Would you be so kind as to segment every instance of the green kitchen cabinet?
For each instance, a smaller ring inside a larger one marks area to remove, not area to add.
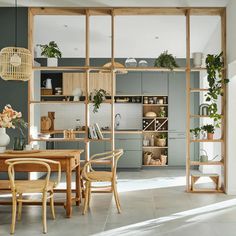
[[[145,95],[161,95],[167,96],[168,94],[168,73],[166,72],[142,72],[142,94]]]
[[[142,165],[142,151],[134,151],[124,150],[124,154],[121,157],[118,162],[118,168],[131,168],[140,169]]]
[[[126,74],[117,74],[116,79],[116,95],[140,95],[141,93],[141,73],[139,72],[129,72]]]

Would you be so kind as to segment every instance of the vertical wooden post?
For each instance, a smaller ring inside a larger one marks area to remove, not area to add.
[[[189,192],[190,190],[190,145],[190,120],[190,82],[191,76],[190,71],[191,73],[190,62],[190,10],[186,10],[186,97],[187,95],[186,104],[186,149],[186,191]]]
[[[221,99],[221,113],[223,116],[222,115],[221,126],[221,133],[223,142],[221,144],[221,156],[223,157],[224,163],[224,172],[223,170],[224,176],[223,191],[225,192],[227,185],[227,179],[226,172],[227,174],[227,169],[226,162],[227,164],[226,157],[227,159],[226,140],[226,127],[227,129],[226,117],[227,105],[226,100],[227,92],[227,88],[225,84],[222,85],[223,89],[223,95]],[[223,53],[224,67],[223,74],[223,78],[226,79],[227,73],[227,69],[226,71],[227,66],[226,49],[226,10],[225,7],[222,11],[221,16],[221,49]]]
[[[86,41],[85,39],[86,43],[86,54],[85,65],[88,66],[90,65],[90,46],[89,48],[90,44],[90,19],[89,10],[86,10]]]

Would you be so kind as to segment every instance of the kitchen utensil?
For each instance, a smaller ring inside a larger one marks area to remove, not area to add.
[[[52,79],[48,78],[44,81],[43,82],[43,86],[44,84],[45,88],[50,89],[52,89]]]

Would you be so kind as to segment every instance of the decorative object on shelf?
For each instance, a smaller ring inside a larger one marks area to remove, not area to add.
[[[166,145],[166,138],[167,138],[166,134],[161,133],[161,134],[158,135],[156,141],[157,139],[157,146],[160,147],[165,147]]]
[[[6,133],[6,128],[13,128],[13,129],[17,128],[19,132],[19,137],[20,137],[24,138],[25,136],[23,130],[23,128],[26,129],[28,124],[23,120],[21,112],[18,112],[12,109],[11,104],[10,106],[9,104],[5,106],[2,112],[1,114],[0,112],[0,151],[1,153],[5,152],[6,148],[6,146],[10,143],[10,139],[8,135]]]
[[[161,154],[160,157],[161,165],[166,165],[167,163],[167,155],[165,155]]]
[[[43,80],[43,84],[46,89],[52,89],[52,79],[48,78],[44,81]]]
[[[157,97],[153,97],[153,103],[156,104],[157,104]]]
[[[116,73],[119,74],[127,74],[128,72],[129,71],[125,70],[125,66],[122,64],[118,62],[114,62],[114,68],[116,68]],[[106,73],[111,73],[111,71],[110,71],[112,68],[112,62],[109,62],[103,65],[104,70],[102,70],[99,72]]]
[[[148,117],[153,118],[157,117],[157,114],[154,112],[147,112],[146,114],[145,112],[145,117]]]
[[[148,104],[148,97],[144,97],[143,99],[143,103],[146,104]]]
[[[157,165],[157,166],[161,165],[161,160],[157,157],[152,157],[152,159],[150,161],[149,165]]]
[[[221,116],[218,112],[218,108],[217,104],[218,96],[223,96],[223,88],[224,84],[228,83],[230,81],[228,79],[224,79],[224,72],[223,74],[224,65],[223,52],[219,53],[221,54],[216,55],[208,54],[206,58],[207,78],[209,87],[206,96],[206,101],[209,102],[209,107],[208,109],[210,117],[213,118],[216,127],[220,127],[221,121],[220,123],[221,117]]]
[[[163,100],[164,104],[167,104],[167,97],[163,97]]]
[[[151,135],[150,144],[150,146],[154,147],[155,145],[155,140],[154,135]]]
[[[41,95],[53,95],[53,90],[52,89],[42,88],[41,89]]]
[[[63,132],[65,140],[66,139],[75,139],[75,134],[73,130],[74,129],[67,129],[69,130],[64,130]]]
[[[208,116],[209,114],[209,104],[204,103],[200,105],[199,108],[199,115],[201,115]]]
[[[120,113],[116,113],[115,116],[115,129],[118,129],[120,127],[121,119],[121,114]]]
[[[208,124],[203,126],[202,125],[201,129],[206,132],[207,132],[207,139],[212,140],[214,135],[215,129],[214,125],[210,124]]]
[[[23,150],[26,144],[26,138],[24,137],[14,137],[13,151],[14,150]]]
[[[93,101],[94,103],[93,107],[94,106],[93,112],[95,113],[98,112],[98,111],[100,107],[102,102],[105,101],[107,93],[104,89],[100,89],[98,90],[94,90],[90,95],[92,103]]]
[[[55,130],[54,129],[54,124],[55,116],[55,112],[48,112],[48,117],[49,117],[51,121],[51,125],[49,129],[51,131]]]
[[[47,66],[50,67],[57,67],[58,65],[58,58],[61,58],[62,54],[56,42],[54,41],[50,41],[49,44],[37,44],[37,46],[39,46],[41,50],[41,56],[43,56],[47,57]]]
[[[42,116],[41,119],[41,131],[49,131],[50,128],[52,123],[51,119],[47,116]]]
[[[208,158],[209,160],[207,152],[203,149],[200,149],[200,151],[204,152],[204,154],[199,156],[199,161],[202,162],[208,162]]]
[[[149,165],[152,158],[153,157],[153,153],[151,152],[144,152],[144,165]]]
[[[148,100],[148,104],[153,104],[154,102],[153,98],[151,97],[149,97]]]
[[[82,130],[81,120],[80,119],[76,119],[76,123],[75,130],[77,131]]]
[[[8,80],[25,81],[30,80],[32,75],[32,56],[29,50],[21,47],[17,47],[17,33],[18,35],[17,28],[17,15],[18,17],[17,10],[17,0],[15,2],[15,43],[14,47],[7,47],[3,48],[0,52],[0,77],[4,80]]]
[[[62,95],[62,88],[60,87],[56,87],[55,90],[55,95]]]
[[[195,68],[200,68],[202,64],[203,53],[199,52],[194,52],[193,54],[192,52],[193,60],[193,64]]]
[[[126,59],[125,64],[126,67],[136,67],[137,66],[137,62],[135,58],[130,57]]]
[[[26,144],[25,146],[25,150],[28,151],[32,150],[32,145],[30,144]]]
[[[82,92],[81,88],[75,88],[72,92],[73,97],[74,95],[73,101],[80,101],[80,97],[82,96]]]
[[[164,100],[165,99],[162,98],[158,99],[158,104],[164,104]]]
[[[159,117],[165,117],[166,115],[165,108],[164,107],[160,107],[160,110],[158,114]]]
[[[139,67],[148,67],[148,62],[145,60],[140,60],[138,64]]]
[[[195,140],[199,139],[200,131],[201,133],[201,128],[197,127],[198,128],[190,129],[190,133],[192,134],[192,138],[191,139]]]
[[[159,56],[155,61],[155,62],[154,66],[157,67],[170,68],[168,69],[172,70],[176,67],[178,67],[177,63],[176,63],[175,59],[172,54],[168,54],[168,51],[164,51],[164,52],[159,55]]]
[[[149,139],[146,138],[148,137],[144,136],[143,142],[143,146],[146,146],[144,147],[149,146],[150,141],[149,143]]]

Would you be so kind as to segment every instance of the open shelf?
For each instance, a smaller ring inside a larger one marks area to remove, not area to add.
[[[93,71],[106,71],[108,72],[112,70],[107,68],[101,67],[84,66],[65,66],[49,67],[44,66],[40,67],[35,67],[34,65],[33,70],[36,71],[84,71],[88,70]]]
[[[207,92],[208,90],[209,89],[199,88],[190,88],[190,92]]]
[[[87,139],[88,142],[99,142],[106,141],[110,141],[113,139],[109,138],[105,138],[101,139]]]
[[[143,119],[168,119],[168,117],[143,117]]]
[[[28,103],[33,104],[83,104],[86,102],[84,101],[31,101]]]
[[[190,118],[211,118],[210,115],[190,115]],[[221,117],[223,116],[222,114]]]
[[[68,142],[66,141],[73,142],[83,141],[86,139],[82,138],[72,138],[74,139],[66,138],[31,138],[30,141],[39,141],[54,142]]]
[[[144,164],[141,166],[146,167],[167,167],[169,165],[144,165]]]
[[[143,104],[143,106],[168,106],[168,104]]]
[[[163,147],[155,146],[143,146],[143,149],[168,149],[168,146]]]
[[[208,165],[219,165],[223,166],[225,164],[221,161],[213,161],[203,162],[195,161],[191,161],[190,164],[192,166]]]
[[[221,139],[217,139],[209,140],[206,139],[202,140],[190,140],[190,142],[223,142],[223,140]]]

